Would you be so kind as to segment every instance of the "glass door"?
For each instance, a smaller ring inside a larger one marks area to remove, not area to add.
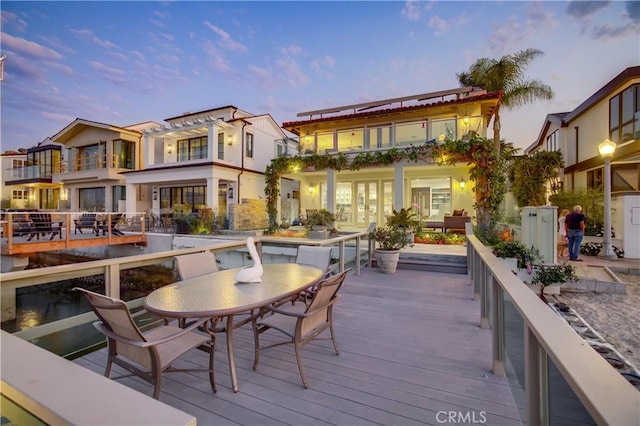
[[[377,194],[377,181],[372,181],[368,182],[356,182],[356,226],[362,226],[367,227],[372,222],[376,221],[378,208],[377,203],[378,199]]]

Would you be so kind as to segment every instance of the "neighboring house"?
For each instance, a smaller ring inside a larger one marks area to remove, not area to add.
[[[53,174],[53,183],[63,185],[71,211],[103,211],[110,212],[125,211],[125,177],[121,172],[138,169],[141,163],[141,131],[78,118],[52,137],[52,141],[60,144],[64,147],[62,166],[60,172]]]
[[[53,182],[53,175],[60,172],[62,155],[62,150],[60,145],[53,143],[49,138],[36,146],[26,150],[22,158],[11,158],[11,170],[3,170],[4,180],[3,190],[11,191],[12,205],[16,208],[33,208],[51,210],[65,208],[66,193],[64,193],[60,184]]]
[[[127,211],[150,211],[159,216],[171,215],[178,205],[182,211],[190,211],[208,207],[221,216],[226,217],[231,204],[239,203],[244,199],[264,199],[265,169],[275,155],[284,154],[290,149],[297,153],[296,143],[285,145],[286,135],[269,114],[254,115],[234,106],[226,106],[187,114],[166,119],[167,125],[157,125],[143,130],[143,148],[144,156],[142,165],[137,171],[127,171],[121,175],[126,178]],[[290,193],[295,190],[297,183],[287,180],[283,194]]]
[[[302,154],[344,152],[348,153],[371,152],[393,148],[404,149],[412,145],[435,144],[447,138],[459,138],[472,131],[484,136],[501,96],[499,92],[489,93],[469,87],[449,90],[299,113],[297,117],[308,117],[300,121],[285,122],[282,127],[298,136]],[[368,167],[355,172],[327,170],[303,171],[290,175],[301,181],[301,204],[308,209],[325,208],[336,214],[338,222],[343,226],[367,227],[372,222],[385,223],[387,215],[403,207],[414,207],[423,220],[442,221],[445,215],[455,210],[473,211],[474,197],[471,187],[460,183],[469,181],[467,165],[462,164],[451,166],[407,162],[385,167]]]
[[[31,193],[31,189],[27,186],[26,175],[27,149],[22,149],[19,151],[6,151],[1,154],[2,180],[2,209],[13,208],[29,208],[36,195]]]
[[[577,191],[583,189],[602,189],[604,164],[597,147],[607,138],[616,143],[617,147],[611,162],[612,218],[612,223],[618,238],[622,237],[625,257],[640,258],[640,241],[637,237],[640,233],[640,66],[635,66],[624,70],[572,111],[558,114],[549,114],[536,141],[525,150],[526,154],[541,150],[561,150],[566,165],[560,179],[551,190]]]

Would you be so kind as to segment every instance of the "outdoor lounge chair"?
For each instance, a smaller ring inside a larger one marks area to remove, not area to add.
[[[62,222],[53,222],[52,219],[51,214],[47,213],[30,213],[31,227],[30,235],[27,241],[31,241],[35,235],[38,240],[42,234],[43,237],[50,233],[50,241],[58,234],[61,239]]]
[[[102,231],[102,235],[106,235],[108,231],[110,226],[111,235],[121,236],[125,234],[118,229],[119,222],[124,215],[125,214],[120,213],[116,214],[111,214],[107,220],[101,221],[97,221],[96,230],[96,235],[99,235],[99,232]]]
[[[313,340],[325,330],[329,329],[335,352],[339,355],[339,350],[336,342],[332,319],[333,306],[340,296],[337,293],[344,281],[348,270],[346,270],[321,282],[309,305],[297,304],[286,306],[268,306],[261,309],[261,314],[273,313],[273,315],[264,315],[256,317],[252,322],[254,331],[255,347],[255,356],[253,368],[255,371],[258,365],[260,352],[259,335],[271,329],[277,330],[287,336],[289,340],[279,342],[263,347],[264,349],[288,343],[294,343],[297,363],[304,387],[308,389],[308,382],[302,361],[301,347]]]
[[[78,219],[74,219],[74,224],[75,226],[74,233],[77,234],[79,230],[82,235],[82,229],[91,229],[95,233],[96,221],[96,214],[90,213],[83,213]]]
[[[160,393],[162,373],[168,372],[208,371],[212,391],[216,393],[213,365],[214,360],[213,341],[210,336],[194,332],[196,328],[209,320],[205,318],[197,321],[185,329],[168,325],[157,327],[143,334],[136,324],[134,318],[145,311],[131,315],[125,302],[121,300],[112,298],[77,287],[73,290],[84,292],[93,310],[100,320],[93,324],[99,331],[107,336],[108,350],[108,358],[104,375],[109,377],[113,363],[125,369],[130,373],[113,379],[136,375],[154,385],[153,397],[158,400]],[[208,342],[211,346],[208,369],[176,369],[172,367],[172,363],[186,352]]]

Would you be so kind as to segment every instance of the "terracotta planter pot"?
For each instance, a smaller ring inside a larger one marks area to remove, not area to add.
[[[399,260],[400,250],[384,250],[376,249],[375,254],[377,264],[380,272],[388,274],[394,273],[396,272],[398,260]]]

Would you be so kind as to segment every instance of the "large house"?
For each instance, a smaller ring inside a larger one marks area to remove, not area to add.
[[[148,127],[143,131],[142,149],[143,157],[141,167],[134,171],[128,171],[122,174],[126,179],[126,211],[149,210],[158,215],[167,215],[178,206],[189,211],[198,210],[206,206],[221,216],[227,216],[230,205],[240,203],[245,199],[259,200],[264,199],[265,169],[274,155],[297,154],[297,144],[284,145],[286,135],[269,114],[253,115],[234,106],[226,106],[218,108],[185,114],[165,119],[168,124]],[[288,180],[284,193],[291,193],[296,186],[294,181]]]
[[[61,171],[61,147],[47,139],[36,146],[25,150],[22,149],[18,152],[5,152],[2,156],[3,182],[2,190],[3,208],[32,209],[55,209],[64,208],[65,196],[60,185],[53,182],[53,175]]]
[[[394,148],[400,149],[427,144],[436,144],[446,138],[459,138],[472,131],[485,137],[488,125],[501,98],[501,92],[489,93],[469,87],[337,107],[299,113],[297,117],[307,117],[299,121],[284,122],[282,127],[298,136],[301,154],[346,153],[350,155],[365,152],[385,151]],[[420,162],[399,162],[392,166],[363,168],[357,171],[314,170],[308,171],[302,170],[290,175],[300,180],[301,205],[309,209],[324,208],[336,214],[338,223],[344,226],[367,227],[371,222],[384,223],[389,214],[404,207],[413,207],[423,220],[442,221],[445,216],[455,210],[473,212],[474,197],[470,185],[465,185],[469,179],[466,165],[442,166]]]
[[[616,76],[572,111],[548,115],[535,142],[526,149],[525,153],[532,153],[539,150],[558,150],[562,152],[565,165],[555,189],[562,188],[569,191],[578,191],[582,189],[601,189],[603,182],[604,160],[599,154],[598,145],[608,139],[618,144],[611,162],[612,224],[622,242],[626,258],[640,258],[640,241],[637,237],[640,233],[640,65],[626,69]]]

